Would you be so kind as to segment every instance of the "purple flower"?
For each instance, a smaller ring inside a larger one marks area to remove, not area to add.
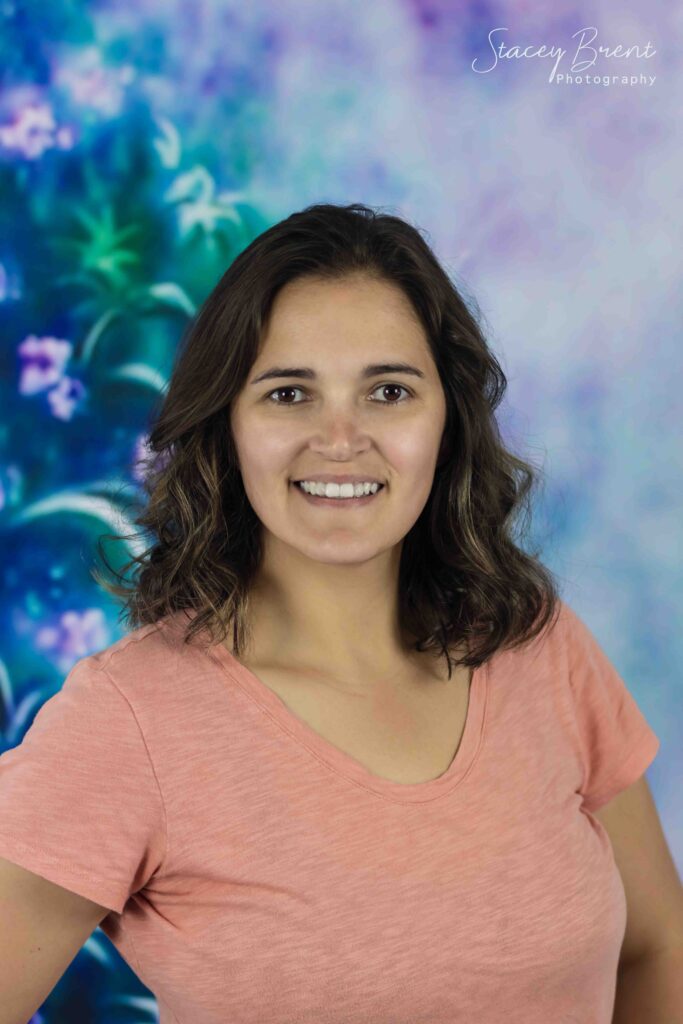
[[[68,671],[76,660],[102,649],[108,643],[109,633],[103,611],[99,608],[88,608],[84,612],[70,611],[64,612],[55,626],[45,625],[38,629],[34,638],[35,648],[53,656],[60,670]]]
[[[94,44],[78,50],[73,50],[68,57],[63,55],[59,62],[54,63],[53,84],[69,91],[73,102],[81,106],[96,109],[106,116],[119,116],[126,98],[125,88],[135,80],[137,73],[135,65],[112,66],[105,64],[103,54]]]
[[[52,337],[39,337],[30,334],[17,348],[23,364],[19,384],[19,393],[23,395],[32,395],[51,387],[59,382],[63,374],[64,368],[74,348],[70,342]]]
[[[133,464],[131,472],[134,480],[141,483],[145,480],[150,471],[160,468],[167,464],[170,459],[170,453],[165,451],[157,455],[149,446],[148,441],[149,439],[147,434],[142,434],[137,437],[134,450]]]
[[[51,107],[45,103],[31,103],[17,111],[13,123],[0,125],[0,143],[7,148],[16,150],[29,159],[34,159],[40,157],[46,149],[54,148],[55,142],[56,123]]]
[[[55,388],[48,392],[48,399],[53,415],[57,418],[67,421],[72,418],[75,407],[85,394],[85,387],[79,379],[63,376]]]

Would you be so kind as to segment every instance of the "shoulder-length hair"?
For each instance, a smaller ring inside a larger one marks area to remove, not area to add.
[[[416,227],[362,204],[315,204],[295,213],[261,233],[233,261],[204,302],[179,345],[169,384],[147,440],[151,456],[143,486],[144,502],[134,522],[151,535],[153,543],[123,566],[123,573],[135,565],[132,580],[123,585],[108,583],[96,569],[93,576],[110,593],[125,599],[123,612],[128,628],[136,628],[185,610],[189,624],[183,636],[186,644],[207,631],[211,643],[224,642],[232,625],[232,650],[238,658],[250,636],[248,621],[249,592],[262,560],[261,524],[245,494],[229,424],[229,410],[255,362],[274,298],[285,283],[306,275],[327,279],[360,273],[398,285],[410,300],[424,328],[446,397],[447,417],[433,483],[426,505],[404,540],[399,571],[399,602],[401,631],[415,639],[414,649],[445,655],[451,676],[453,646],[467,648],[457,665],[479,666],[499,648],[519,646],[538,636],[560,610],[559,594],[551,572],[520,545],[531,519],[531,494],[539,472],[504,446],[494,414],[508,383],[480,328],[478,305],[474,315]],[[98,553],[121,582],[125,578],[108,564],[99,538]],[[524,527],[517,542],[512,534],[521,519]]]

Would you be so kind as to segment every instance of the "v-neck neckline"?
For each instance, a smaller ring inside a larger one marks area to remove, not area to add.
[[[465,776],[473,764],[481,743],[488,694],[489,662],[474,668],[470,679],[467,711],[460,742],[453,758],[447,769],[435,778],[415,783],[402,783],[377,775],[355,758],[325,738],[287,706],[280,696],[229,651],[225,644],[219,642],[204,647],[203,651],[216,666],[266,713],[286,733],[328,767],[351,782],[387,798],[406,803],[429,801],[451,791]],[[167,621],[177,618],[173,615],[167,617]]]

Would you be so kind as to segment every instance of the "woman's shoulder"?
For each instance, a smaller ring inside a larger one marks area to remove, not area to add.
[[[176,613],[129,630],[108,646],[81,659],[82,667],[104,671],[126,697],[132,700],[155,690],[157,684],[167,689],[177,675],[178,661],[183,657],[182,626]]]

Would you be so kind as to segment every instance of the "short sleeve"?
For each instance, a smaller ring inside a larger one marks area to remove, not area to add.
[[[120,914],[130,895],[143,887],[164,859],[166,840],[164,805],[147,747],[132,706],[104,669],[89,656],[75,663],[58,692],[42,705],[20,744],[0,755],[0,856]]]
[[[658,752],[660,743],[623,680],[585,623],[564,601],[563,607],[570,685],[584,771],[582,793],[586,810],[597,810],[641,777]]]

